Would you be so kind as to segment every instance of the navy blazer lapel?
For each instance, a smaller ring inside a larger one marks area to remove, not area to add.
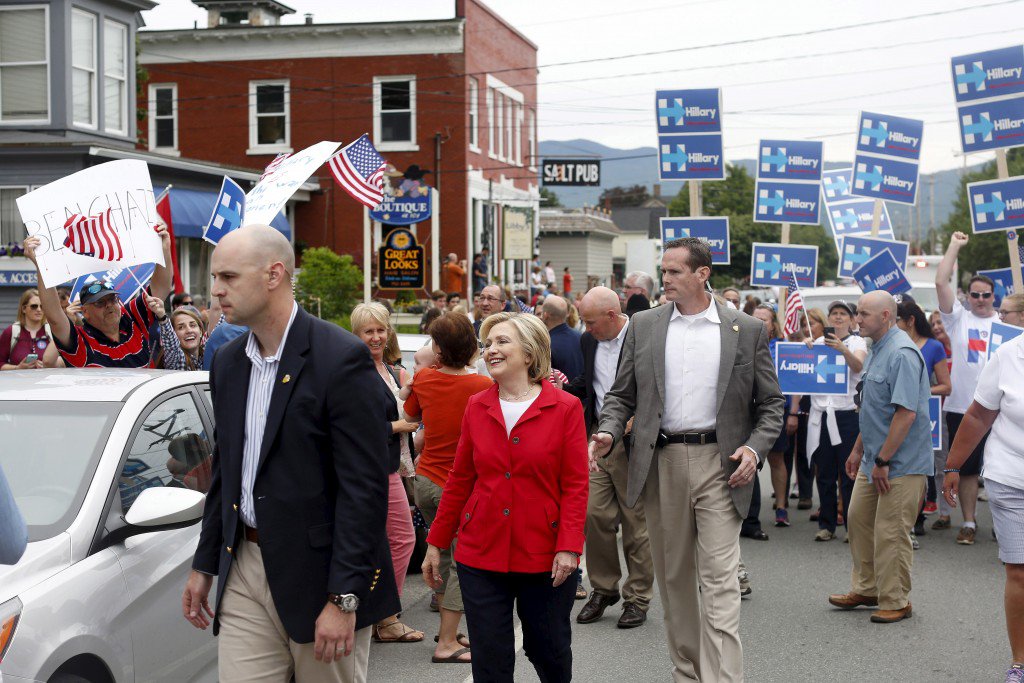
[[[312,318],[300,306],[288,335],[278,368],[267,416],[256,474],[258,474],[276,437],[285,413],[290,396],[305,363],[305,355],[309,348],[309,341]]]

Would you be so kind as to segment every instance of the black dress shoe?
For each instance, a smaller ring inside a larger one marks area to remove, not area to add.
[[[646,620],[646,613],[642,610],[634,603],[626,602],[623,608],[623,612],[617,623],[617,628],[624,629],[634,628],[642,625]]]
[[[586,624],[594,622],[601,618],[606,608],[615,604],[619,601],[620,597],[617,595],[612,596],[604,595],[594,591],[588,601],[577,616],[576,621],[581,624]]]
[[[750,538],[755,540],[764,541],[768,541],[769,537],[766,532],[762,529],[758,529],[751,532],[740,532],[742,537]]]

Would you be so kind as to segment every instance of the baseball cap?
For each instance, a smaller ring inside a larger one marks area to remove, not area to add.
[[[852,316],[856,315],[856,309],[855,305],[850,303],[843,300],[834,300],[829,304],[828,309],[828,313],[831,313],[834,308],[840,307],[844,309]]]
[[[85,286],[80,293],[80,301],[83,305],[93,303],[101,299],[112,295],[117,296],[116,290],[106,281],[96,281]]]

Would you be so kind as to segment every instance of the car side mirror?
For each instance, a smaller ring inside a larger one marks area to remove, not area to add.
[[[124,517],[126,524],[115,529],[106,535],[100,543],[99,550],[122,542],[132,536],[147,533],[177,529],[193,525],[202,519],[206,496],[199,492],[188,489],[173,487],[153,487],[142,490]]]

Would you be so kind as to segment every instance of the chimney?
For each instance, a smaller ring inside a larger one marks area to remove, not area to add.
[[[305,13],[304,16],[306,25],[311,25],[315,22],[313,20],[315,16],[311,13]]]
[[[659,198],[661,195],[661,186],[659,183],[655,183],[654,185],[653,183],[653,194],[654,198]]]

